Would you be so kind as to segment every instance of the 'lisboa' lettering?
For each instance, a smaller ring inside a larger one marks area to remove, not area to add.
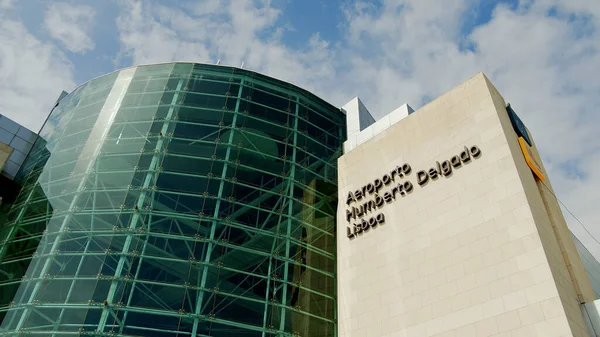
[[[363,219],[358,223],[353,224],[352,229],[349,227],[347,227],[347,237],[352,238],[358,235],[368,231],[369,229],[385,223],[385,217],[383,213],[380,213],[375,216],[368,219]]]

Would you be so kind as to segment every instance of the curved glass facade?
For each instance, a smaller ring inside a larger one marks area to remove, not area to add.
[[[0,335],[74,336],[336,336],[335,221],[337,202],[337,162],[345,136],[345,118],[342,112],[311,94],[292,85],[242,69],[189,63],[170,63],[124,69],[90,81],[64,98],[51,114],[25,165],[24,187],[9,214],[9,222],[0,228],[0,311],[3,318]]]

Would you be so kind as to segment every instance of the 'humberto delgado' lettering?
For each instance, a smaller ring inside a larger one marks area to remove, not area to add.
[[[409,180],[399,182],[390,190],[380,195],[381,189],[394,183],[397,177],[401,179],[410,174],[412,170],[410,165],[405,164],[398,166],[393,170],[372,182],[353,192],[348,193],[346,202],[349,207],[353,203],[359,203],[355,206],[352,206],[346,210],[346,218],[347,222],[358,221],[347,228],[347,237],[351,239],[360,234],[367,231],[371,228],[385,223],[385,217],[383,213],[379,213],[367,219],[365,215],[375,212],[386,204],[397,200],[397,196],[403,197],[412,192],[414,187]],[[430,179],[435,180],[441,177],[451,177],[453,169],[458,169],[464,164],[468,164],[473,159],[478,159],[481,155],[481,151],[476,145],[469,148],[465,147],[463,151],[447,160],[441,162],[437,161],[435,166],[427,170],[422,170],[417,172],[417,182],[419,186],[424,187]],[[361,200],[365,199],[372,195],[372,199],[361,203]]]

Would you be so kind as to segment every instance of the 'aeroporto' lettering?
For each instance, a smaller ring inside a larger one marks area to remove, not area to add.
[[[410,173],[412,169],[407,163],[397,167],[388,174],[384,175],[380,178],[375,179],[372,183],[369,183],[361,188],[353,192],[348,193],[346,204],[349,205],[353,202],[357,202],[370,195],[378,194],[381,189],[385,186],[389,186],[391,183],[395,182],[396,177],[402,178]]]

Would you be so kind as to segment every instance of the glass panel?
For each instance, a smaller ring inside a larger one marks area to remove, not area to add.
[[[2,128],[0,128],[0,142],[4,143],[5,144],[9,144],[12,139],[14,138],[14,134]]]
[[[14,135],[15,133],[16,135],[19,129],[19,124],[13,121],[7,117],[5,116],[1,116],[0,114],[0,127]]]

